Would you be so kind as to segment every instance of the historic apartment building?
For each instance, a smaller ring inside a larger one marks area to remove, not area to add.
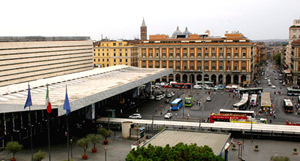
[[[93,61],[94,67],[106,67],[120,65],[125,65],[138,67],[138,60],[137,56],[138,56],[137,52],[137,47],[135,44],[139,41],[130,40],[132,41],[126,41],[106,40],[101,40],[101,41],[94,43],[93,50]]]
[[[292,48],[291,46],[292,52],[291,50],[292,60],[291,68],[292,70],[292,77],[293,85],[299,85],[300,87],[300,39],[296,40],[291,43]]]
[[[225,74],[225,83],[228,84],[235,83],[233,84],[249,83],[253,77],[252,69],[254,65],[255,54],[253,48],[253,43],[239,32],[230,33],[226,33],[224,37],[213,37],[208,34],[208,37],[201,37],[201,35],[195,34],[191,34],[186,28],[184,32],[181,32],[177,26],[177,30],[173,33],[171,37],[167,35],[150,35],[148,40],[141,41],[138,45],[139,57],[139,67],[146,68],[172,68],[174,72],[168,76],[161,79],[161,81],[193,82],[202,80],[202,74],[203,70],[202,63],[204,67],[204,81],[211,81],[217,84],[222,84],[223,76]]]
[[[0,37],[0,86],[4,86],[17,83],[28,82],[34,80],[52,77],[67,74],[88,70],[92,69],[92,42],[89,37]]]

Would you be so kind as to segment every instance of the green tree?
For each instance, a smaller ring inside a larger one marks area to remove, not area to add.
[[[33,159],[35,161],[42,161],[42,158],[43,160],[46,156],[46,153],[41,151],[40,149],[38,152],[34,154]]]
[[[126,161],[153,161],[151,160],[160,161],[171,160],[173,161],[192,160],[196,160],[217,161],[221,161],[225,160],[221,157],[215,155],[210,147],[206,146],[200,147],[195,144],[188,145],[183,143],[179,143],[173,147],[169,147],[171,146],[167,145],[164,147],[156,146],[152,146],[150,143],[147,148],[143,147],[138,147],[135,151],[134,149],[130,151],[126,158]]]
[[[87,137],[93,145],[94,149],[96,148],[96,145],[98,142],[99,144],[102,138],[101,135],[97,134],[90,134],[88,135],[87,136]]]
[[[101,136],[105,137],[106,140],[107,138],[107,137],[111,136],[113,133],[113,131],[112,130],[108,130],[104,128],[100,128],[98,131],[98,134],[103,135]]]
[[[84,151],[84,155],[86,155],[86,151],[88,147],[90,140],[87,138],[82,138],[77,141],[77,145],[81,147],[81,149],[82,147]]]
[[[274,55],[274,59],[276,63],[276,64],[280,66],[281,64],[281,53],[277,53],[279,54]]]
[[[5,148],[5,150],[10,151],[8,152],[13,154],[13,158],[15,158],[15,154],[23,149],[23,145],[20,144],[16,141],[10,141],[12,142],[8,142]]]

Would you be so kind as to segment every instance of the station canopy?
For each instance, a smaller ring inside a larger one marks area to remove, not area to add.
[[[72,112],[108,98],[138,87],[167,75],[172,74],[172,69],[156,68],[140,68],[122,65],[118,66],[115,66],[103,68],[98,68],[82,72],[65,75],[44,79],[23,83],[0,87],[0,113],[21,112],[29,109],[28,108],[24,109],[24,105],[26,101],[28,90],[28,84],[30,85],[32,102],[31,110],[45,110],[46,108],[45,102],[46,94],[46,86],[48,83],[49,92],[49,96],[53,109],[58,109],[58,116],[66,114],[63,107],[67,86],[68,95]]]

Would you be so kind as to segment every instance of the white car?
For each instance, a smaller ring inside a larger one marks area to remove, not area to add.
[[[165,119],[169,119],[172,118],[173,114],[172,116],[172,113],[166,113],[164,117]]]
[[[275,89],[277,87],[274,85],[272,85],[271,88]]]
[[[167,93],[166,97],[169,98],[170,98],[174,95],[170,92],[168,93]]]
[[[150,99],[153,100],[155,99],[155,96],[154,95],[150,95]]]
[[[199,85],[194,85],[193,88],[196,89],[201,89],[201,86]]]
[[[209,95],[206,99],[206,101],[211,101],[211,97]]]
[[[157,95],[156,97],[156,101],[157,99],[158,101],[162,99],[162,95]]]
[[[134,119],[141,119],[142,118],[141,114],[137,113],[130,115],[129,118]]]
[[[175,96],[175,92],[171,92],[172,96]]]

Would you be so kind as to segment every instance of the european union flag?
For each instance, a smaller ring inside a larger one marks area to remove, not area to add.
[[[70,105],[67,92],[67,86],[66,88],[66,92],[65,99],[63,107],[63,109],[67,110],[66,111],[66,115],[67,115],[71,112],[70,107]]]
[[[24,109],[29,106],[32,106],[32,103],[30,90],[30,86],[28,83],[28,94],[26,102],[25,101]]]

